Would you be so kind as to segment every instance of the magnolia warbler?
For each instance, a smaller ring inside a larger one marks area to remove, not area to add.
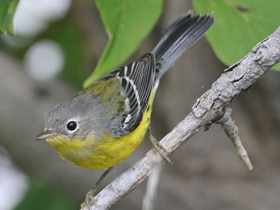
[[[36,137],[36,140],[45,140],[55,147],[62,158],[64,158],[79,166],[92,169],[104,169],[109,168],[119,163],[129,157],[137,148],[143,140],[146,133],[149,127],[154,96],[160,80],[163,75],[183,53],[209,29],[215,20],[212,15],[195,15],[190,11],[175,21],[165,32],[153,51],[144,55],[138,60],[126,66],[118,68],[110,72],[94,83],[81,91],[69,100],[57,105],[46,115],[44,131]]]

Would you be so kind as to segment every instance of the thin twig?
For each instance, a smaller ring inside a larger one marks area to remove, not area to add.
[[[238,137],[239,130],[231,116],[232,110],[231,108],[225,107],[225,112],[221,118],[217,120],[216,124],[217,123],[219,123],[222,127],[229,138],[233,143],[236,151],[238,155],[247,169],[250,170],[254,169],[249,158],[246,150],[243,145],[239,136]]]
[[[159,179],[161,173],[162,167],[162,165],[157,165],[154,169],[151,174],[148,178],[148,180],[146,192],[143,198],[142,206],[142,210],[152,210],[156,199],[156,195]]]
[[[192,112],[182,121],[168,134],[159,143],[164,147],[168,154],[170,154],[184,144],[190,138],[201,129],[200,128],[210,124],[220,118],[223,114],[224,108],[236,95],[252,86],[256,81],[258,79],[274,65],[280,61],[280,26],[274,33],[254,47],[251,52],[234,65],[229,68],[213,83],[211,88],[202,95],[196,102],[192,108]],[[129,169],[118,177],[98,194],[95,198],[95,200],[100,206],[92,206],[92,209],[107,209],[140,184],[151,172],[154,167],[164,161],[163,157],[156,155],[153,151],[149,151],[146,155]]]
[[[237,152],[240,158],[245,166],[248,170],[252,170],[253,168],[252,164],[247,154],[247,152],[242,144],[241,140],[240,140],[239,136],[236,136],[232,141],[234,145],[235,149]]]

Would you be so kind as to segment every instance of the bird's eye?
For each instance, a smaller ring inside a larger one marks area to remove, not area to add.
[[[66,126],[66,127],[69,131],[73,131],[76,130],[77,126],[77,123],[74,121],[69,121]]]

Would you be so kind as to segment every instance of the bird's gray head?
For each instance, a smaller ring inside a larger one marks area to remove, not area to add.
[[[75,96],[69,100],[57,105],[46,115],[45,122],[45,131],[62,135],[70,137],[74,137],[76,136],[86,138],[90,134],[94,133],[98,135],[102,135],[106,124],[104,116],[106,116],[105,111],[105,107],[103,103],[100,98],[95,95],[91,94],[81,94]]]

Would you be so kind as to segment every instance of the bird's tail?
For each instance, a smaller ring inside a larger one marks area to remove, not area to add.
[[[153,52],[155,55],[158,72],[157,78],[160,79],[162,75],[166,72],[179,57],[194,43],[211,27],[214,22],[214,17],[211,15],[205,15],[203,16],[199,15],[195,15],[191,12],[189,12],[181,17],[168,27],[159,42],[154,49]]]

